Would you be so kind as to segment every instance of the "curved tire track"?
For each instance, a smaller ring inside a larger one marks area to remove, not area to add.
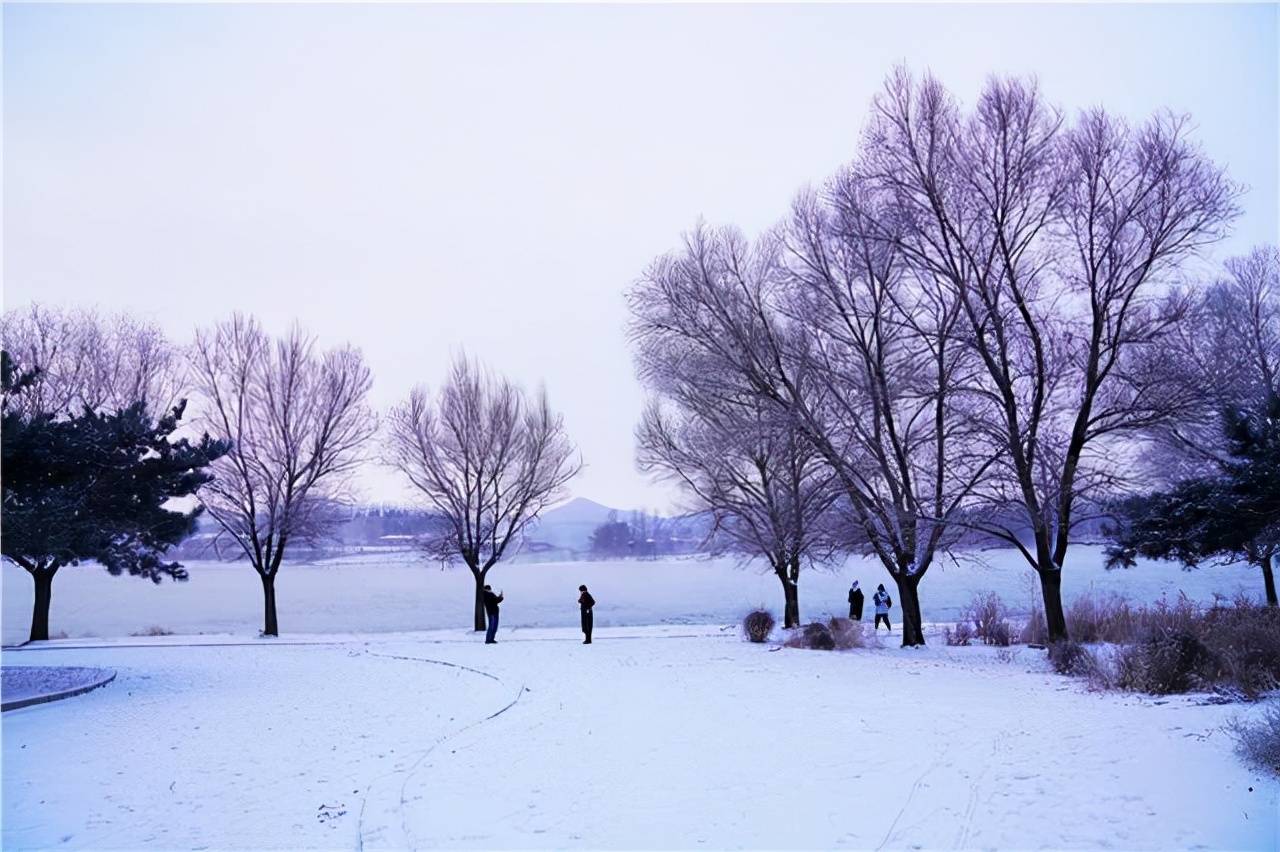
[[[407,787],[424,762],[438,747],[475,728],[498,717],[515,706],[526,691],[526,685],[522,682],[511,700],[495,711],[438,738],[418,755],[411,765],[403,769],[394,770],[376,778],[365,786],[358,818],[356,850],[363,850],[365,813],[369,794],[375,784],[388,778],[403,774],[403,778],[396,806],[401,818],[401,828],[405,841],[404,848],[419,849],[419,843],[409,827],[405,808]],[[410,661],[452,668],[489,679],[501,684],[506,683],[502,678],[492,673],[453,662],[429,658],[387,654],[365,651],[365,655],[405,661]]]

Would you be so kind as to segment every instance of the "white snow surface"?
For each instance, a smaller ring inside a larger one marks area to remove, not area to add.
[[[1021,648],[1011,660],[981,647],[816,652],[745,643],[733,628],[602,628],[589,648],[572,629],[505,628],[493,647],[462,631],[351,637],[295,637],[288,641],[205,638],[200,646],[180,646],[174,637],[123,639],[98,648],[56,643],[3,652],[4,665],[73,665],[115,668],[112,686],[68,700],[3,714],[3,845],[4,849],[583,848],[1276,848],[1278,784],[1240,763],[1222,726],[1257,707],[1212,705],[1195,696],[1163,699],[1094,694],[1046,670],[1042,652]]]
[[[5,666],[0,673],[0,691],[5,702],[21,700],[58,694],[85,688],[100,683],[111,675],[110,670],[71,666],[22,666]]]
[[[740,567],[733,559],[687,559],[645,561],[515,562],[495,566],[489,582],[507,594],[501,621],[506,626],[572,626],[578,621],[577,585],[587,583],[597,601],[596,626],[730,623],[760,604],[781,613],[779,580],[755,566]],[[382,552],[353,555],[309,564],[285,563],[276,581],[281,633],[334,634],[416,631],[467,626],[475,587],[465,567],[445,568],[419,554]],[[231,633],[254,636],[262,625],[262,589],[256,574],[246,563],[188,562],[191,580],[181,583],[112,576],[96,564],[61,569],[54,581],[50,626],[52,635],[103,637],[124,636],[158,627],[178,634]],[[1257,570],[1242,566],[1207,566],[1188,572],[1171,563],[1141,562],[1132,570],[1104,571],[1101,547],[1074,545],[1064,571],[1063,594],[1068,602],[1087,590],[1119,592],[1140,603],[1185,594],[1207,602],[1215,593],[1260,595],[1261,579]],[[954,621],[976,591],[997,590],[1014,612],[1026,612],[1039,596],[1038,584],[1022,558],[1010,549],[975,553],[958,562],[943,560],[931,567],[920,586],[925,621]],[[847,614],[846,593],[851,580],[859,579],[869,598],[881,581],[892,591],[893,585],[883,568],[870,559],[852,558],[834,570],[804,570],[799,584],[802,615],[809,620]],[[28,637],[33,593],[31,580],[24,570],[6,563],[3,572],[3,642],[10,646]]]

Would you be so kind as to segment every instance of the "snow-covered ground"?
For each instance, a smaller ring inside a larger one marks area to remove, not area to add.
[[[586,648],[573,630],[516,628],[490,648],[457,631],[337,639],[317,637],[180,647],[174,637],[135,639],[98,648],[48,647],[3,652],[4,664],[96,666],[117,669],[116,682],[81,697],[3,714],[3,848],[207,848],[815,848],[1276,848],[1278,785],[1239,762],[1222,725],[1257,708],[1096,694],[1046,671],[1042,653],[1022,648],[1010,661],[985,648],[829,652],[771,650],[714,627],[598,629],[597,643]]]
[[[669,560],[499,564],[489,575],[493,585],[507,594],[502,623],[513,626],[569,626],[577,622],[577,585],[587,583],[598,601],[597,626],[731,622],[761,603],[780,612],[781,595],[777,579],[755,567],[739,567],[730,559],[673,559]],[[443,568],[425,558],[403,552],[363,554],[311,564],[285,564],[276,585],[282,633],[369,633],[464,627],[470,619],[473,583],[466,568]],[[157,627],[180,634],[209,633],[255,634],[262,626],[262,591],[256,574],[244,563],[191,562],[189,582],[153,584],[136,578],[114,577],[94,565],[63,569],[54,581],[50,631],[71,636],[123,636]],[[1236,566],[1210,566],[1187,572],[1172,564],[1144,562],[1132,570],[1107,572],[1102,566],[1101,547],[1077,546],[1071,550],[1062,585],[1067,601],[1090,589],[1121,592],[1136,601],[1147,602],[1182,592],[1207,602],[1215,592],[1230,596],[1242,589],[1256,597],[1262,585],[1257,570]],[[1013,609],[1025,611],[1038,596],[1034,578],[1015,552],[997,549],[933,567],[920,587],[925,620],[953,621],[976,591],[996,589]],[[850,580],[858,577],[869,594],[880,581],[893,588],[884,569],[870,560],[852,559],[837,570],[804,572],[799,591],[803,616],[811,619],[847,612],[846,593]],[[25,571],[6,563],[3,569],[3,642],[10,645],[27,639],[30,621],[33,585]]]
[[[6,708],[12,703],[22,703],[85,691],[109,680],[114,674],[108,669],[103,669],[62,665],[40,666],[5,666],[0,673],[0,691]]]

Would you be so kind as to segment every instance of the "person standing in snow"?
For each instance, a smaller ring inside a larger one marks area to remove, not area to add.
[[[892,605],[892,600],[889,594],[887,593],[883,584],[879,584],[876,594],[872,597],[875,608],[875,621],[873,630],[877,630],[882,620],[887,630],[892,631],[888,613]]]
[[[583,644],[592,644],[593,610],[595,601],[585,585],[579,585],[580,594],[578,601],[581,612],[581,628],[585,638]]]
[[[854,580],[848,594],[848,602],[850,606],[849,613],[849,619],[856,621],[860,621],[864,606],[864,594],[860,588],[858,580]]]
[[[490,585],[486,584],[483,589],[483,599],[488,623],[485,644],[495,644],[499,620],[499,606],[505,598],[501,593],[495,594],[492,590]]]

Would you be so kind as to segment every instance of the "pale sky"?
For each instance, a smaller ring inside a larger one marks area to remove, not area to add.
[[[820,182],[851,156],[871,97],[896,62],[932,72],[968,103],[991,73],[1036,74],[1048,98],[1071,111],[1098,103],[1137,122],[1161,107],[1192,114],[1203,147],[1249,190],[1235,233],[1216,253],[1221,258],[1278,238],[1277,5],[523,6],[84,6],[4,5],[4,304],[89,304],[146,315],[184,343],[196,326],[243,309],[280,331],[296,318],[326,344],[348,340],[362,348],[376,376],[372,403],[383,410],[419,382],[439,383],[451,353],[463,349],[531,387],[544,381],[587,465],[572,491],[613,506],[667,508],[672,494],[635,471],[633,431],[642,403],[626,341],[623,291],[654,256],[671,248],[699,217],[757,232],[780,218],[799,187]],[[408,495],[393,474],[371,469],[363,478],[365,498],[403,501]]]

